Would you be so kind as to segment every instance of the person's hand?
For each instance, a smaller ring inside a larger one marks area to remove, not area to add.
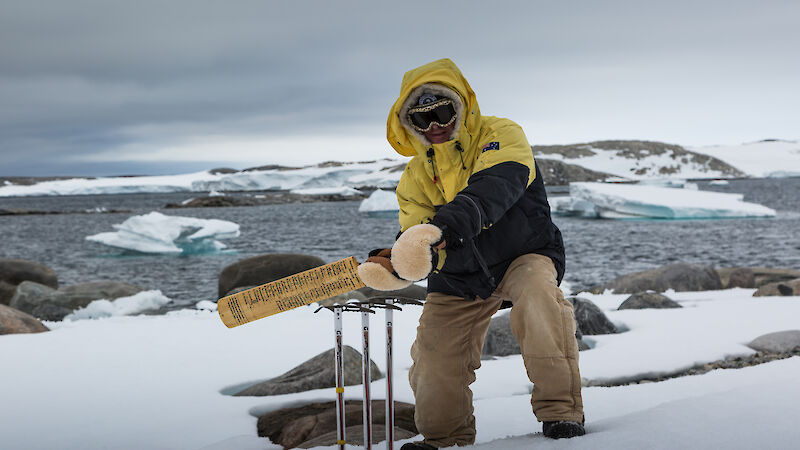
[[[417,281],[426,278],[434,269],[439,249],[443,248],[445,244],[442,229],[432,224],[419,224],[411,227],[400,235],[392,248],[391,257],[391,262],[394,269],[401,278],[408,280]]]
[[[409,286],[412,282],[400,278],[394,270],[391,261],[391,249],[377,249],[370,252],[366,261],[358,266],[357,271],[360,279],[369,287],[377,290],[386,291],[390,291],[402,289]]]

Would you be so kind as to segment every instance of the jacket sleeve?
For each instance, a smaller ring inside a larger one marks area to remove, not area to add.
[[[445,239],[455,240],[471,239],[500,220],[509,208],[516,203],[535,177],[535,166],[531,148],[521,128],[509,120],[507,125],[486,137],[477,146],[481,153],[476,164],[475,170],[468,180],[468,185],[456,195],[454,199],[439,209],[430,222],[445,230]]]

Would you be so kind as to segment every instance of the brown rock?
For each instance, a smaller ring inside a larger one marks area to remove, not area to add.
[[[762,286],[752,295],[755,297],[778,296],[800,296],[800,278],[787,281],[770,283]]]
[[[663,292],[669,289],[677,291],[701,291],[722,289],[722,283],[718,274],[714,268],[710,266],[681,263],[668,265],[655,269],[621,276],[612,281],[601,286],[595,287],[589,290],[594,293],[601,293],[608,289],[616,293],[623,293],[632,294],[647,291]]]
[[[683,308],[680,304],[661,294],[653,292],[643,292],[630,295],[618,308],[618,310],[631,309],[656,309]]]
[[[0,305],[0,335],[8,334],[31,333],[37,333],[50,330],[38,320],[30,315],[5,305]]]
[[[323,260],[315,256],[298,254],[265,254],[241,260],[224,268],[220,274],[218,284],[218,295],[222,297],[235,288],[242,286],[256,286],[280,279],[313,268],[326,264]]]
[[[58,278],[54,271],[48,267],[34,262],[21,259],[12,259],[0,258],[0,304],[9,304],[17,285],[25,281],[31,281],[56,289],[58,286]]]

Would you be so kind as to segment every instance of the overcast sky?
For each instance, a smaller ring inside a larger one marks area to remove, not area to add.
[[[397,156],[385,140],[386,114],[397,96],[404,71],[444,56],[454,60],[472,85],[484,114],[507,117],[521,124],[532,144],[574,143],[605,139],[647,139],[687,145],[732,144],[770,138],[799,139],[800,131],[800,1],[528,1],[512,2],[428,1],[360,2],[338,1],[71,1],[0,0],[0,176],[152,174],[178,173],[223,166],[238,168],[267,164],[300,164],[332,160],[362,160]]]

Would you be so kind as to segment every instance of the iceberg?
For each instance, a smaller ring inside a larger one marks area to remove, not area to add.
[[[215,219],[201,219],[189,217],[169,216],[156,212],[152,212],[148,214],[130,217],[121,224],[112,225],[118,231],[101,233],[85,237],[86,240],[117,248],[141,253],[160,254],[181,254],[213,252],[227,248],[218,239],[234,238],[239,236],[239,225],[232,222]]]
[[[378,189],[371,194],[368,198],[363,200],[359,206],[358,211],[372,217],[387,217],[396,216],[399,211],[399,204],[395,192]]]
[[[570,201],[562,200],[555,203],[554,212],[566,215],[612,219],[688,219],[766,217],[774,217],[777,213],[768,207],[743,201],[743,194],[723,193],[641,185],[580,182],[570,184]]]
[[[308,195],[330,195],[353,196],[357,196],[362,194],[361,192],[355,189],[344,186],[339,187],[325,188],[326,187],[318,188],[312,188],[294,189],[289,192],[293,194]]]

